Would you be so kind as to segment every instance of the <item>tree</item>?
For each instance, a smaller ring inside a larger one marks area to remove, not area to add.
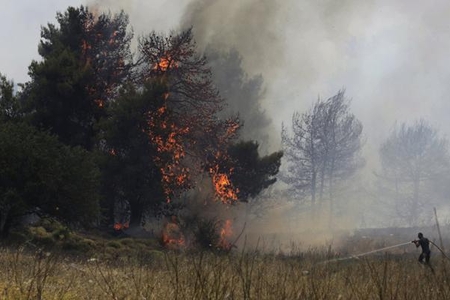
[[[105,114],[105,106],[117,92],[122,82],[129,74],[130,53],[129,46],[131,37],[127,32],[128,19],[124,13],[113,16],[103,14],[97,17],[92,14],[88,9],[81,6],[81,8],[69,7],[66,12],[57,14],[58,27],[52,24],[42,28],[39,52],[43,59],[42,61],[33,61],[28,69],[32,81],[25,86],[24,98],[26,103],[25,110],[30,115],[31,123],[36,126],[57,135],[63,143],[74,146],[79,145],[86,149],[91,150],[95,142],[95,123]]]
[[[173,126],[184,132],[177,147],[181,147],[186,156],[180,162],[183,167],[178,170],[191,169],[190,178],[182,177],[193,182],[201,174],[208,172],[212,179],[213,186],[217,187],[218,182],[229,174],[224,174],[224,169],[217,164],[226,159],[226,151],[231,142],[237,138],[237,132],[240,127],[238,117],[220,118],[219,113],[223,109],[224,101],[220,96],[212,81],[212,74],[205,57],[197,54],[195,43],[192,36],[192,31],[189,29],[178,34],[173,34],[167,37],[153,32],[139,41],[139,58],[137,64],[136,82],[141,83],[151,80],[164,80],[167,85],[167,92],[166,97],[167,109],[171,111]],[[216,193],[222,201],[228,202],[228,193]],[[167,177],[167,179],[176,179],[178,175]],[[217,192],[224,189],[220,188],[215,191]]]
[[[260,192],[276,182],[276,176],[279,170],[283,153],[280,151],[260,158],[258,151],[258,143],[251,141],[243,142],[241,141],[231,146],[228,150],[229,157],[232,163],[231,167],[232,171],[230,178],[231,181],[238,191],[239,201],[246,202],[251,198],[256,197]]]
[[[130,207],[130,225],[140,225],[146,213],[158,214],[162,205],[174,197],[178,192],[189,188],[188,170],[181,166],[180,162],[185,154],[180,140],[183,136],[185,130],[176,126],[173,120],[172,113],[167,107],[166,98],[167,88],[163,81],[150,80],[142,90],[136,90],[134,86],[130,85],[122,91],[120,97],[111,105],[109,113],[111,117],[104,122],[104,152],[110,156],[105,166],[108,170],[105,174],[111,185],[106,186],[109,196],[113,201],[110,205],[124,203]]]
[[[42,132],[22,123],[3,122],[0,128],[0,231],[3,236],[7,235],[10,229],[22,215],[33,212],[55,217],[66,223],[86,226],[91,224],[98,217],[98,170],[91,155],[80,148],[71,148],[60,143],[57,138],[46,133]]]
[[[349,102],[345,100],[343,91],[339,91],[336,95],[324,101],[319,99],[309,111],[302,114],[295,112],[292,118],[292,137],[284,126],[282,130],[282,140],[286,161],[286,171],[282,174],[281,179],[288,184],[291,195],[301,199],[309,198],[313,207],[317,199],[322,202],[325,198],[325,191],[328,190],[328,198],[330,205],[330,216],[333,210],[334,186],[349,179],[363,163],[359,155],[362,143],[362,125],[349,110]]]
[[[4,122],[9,121],[18,120],[20,116],[20,104],[17,97],[14,93],[14,82],[10,81],[4,76],[0,72],[0,122]]]
[[[436,129],[423,120],[419,120],[409,126],[404,123],[394,128],[390,135],[380,147],[381,171],[378,177],[382,195],[388,201],[388,205],[395,208],[396,216],[410,225],[414,224],[418,221],[431,214],[433,205],[438,204],[446,198],[444,192],[445,182],[448,181],[450,162],[448,152],[448,141],[439,135]]]
[[[240,131],[240,140],[254,140],[267,149],[269,142],[269,136],[268,131],[270,128],[271,120],[261,106],[261,102],[264,96],[263,79],[261,75],[251,77],[243,70],[242,63],[242,58],[235,48],[228,51],[222,51],[211,48],[207,48],[206,53],[209,63],[211,66],[213,82],[218,88],[221,96],[224,98],[226,105],[221,114],[226,116],[238,114],[244,125]]]

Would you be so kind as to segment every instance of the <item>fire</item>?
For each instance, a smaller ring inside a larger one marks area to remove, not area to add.
[[[155,63],[152,69],[155,70],[163,71],[164,72],[168,70],[170,68],[174,68],[178,67],[178,63],[172,59],[170,55],[168,55],[161,57],[159,60],[159,62]]]
[[[155,162],[159,167],[162,175],[162,183],[168,204],[171,197],[177,189],[186,187],[189,180],[189,168],[182,167],[181,162],[185,156],[185,150],[181,140],[182,136],[189,132],[189,127],[179,127],[175,124],[168,121],[167,115],[168,111],[166,105],[162,105],[156,112],[148,114],[148,123],[149,127],[148,132],[149,137],[154,144],[156,144],[158,155],[154,158]],[[165,93],[161,96],[166,100],[170,94]],[[169,161],[162,159],[169,154],[171,158]],[[161,129],[167,133],[161,134]]]
[[[103,109],[108,102],[116,95],[122,79],[126,72],[125,54],[121,51],[124,42],[123,37],[119,32],[120,28],[113,18],[105,25],[100,16],[100,13],[94,9],[84,21],[84,31],[82,37],[80,46],[82,63],[93,71],[94,75],[94,80],[87,85],[87,90],[89,95],[98,108]]]
[[[97,104],[97,105],[99,108],[103,108],[104,104],[104,101],[100,99],[97,99],[93,101]]]
[[[162,232],[162,242],[165,247],[172,249],[176,249],[185,246],[185,239],[178,224],[177,220],[175,216],[173,216],[170,221],[169,221],[165,224],[163,229]]]
[[[126,223],[115,223],[113,227],[114,229],[114,230],[118,231],[126,229],[130,228],[129,227],[129,222],[124,222]]]
[[[209,172],[211,176],[213,185],[215,192],[216,197],[224,203],[230,204],[238,200],[239,189],[234,187],[229,177],[232,173],[233,169],[229,170],[228,174],[224,172],[219,171],[219,165],[217,164],[210,168]],[[220,156],[221,154],[219,153],[215,156]]]
[[[232,221],[229,219],[228,219],[224,222],[223,226],[220,231],[220,238],[219,245],[218,243],[219,248],[226,250],[230,250],[232,247],[233,246],[229,240],[232,236],[233,233],[232,228]]]

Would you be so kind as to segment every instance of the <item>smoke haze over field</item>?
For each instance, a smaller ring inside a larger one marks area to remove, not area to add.
[[[0,21],[3,29],[0,37],[3,42],[0,51],[0,71],[17,82],[26,81],[27,67],[32,59],[37,59],[37,46],[40,26],[48,22],[55,23],[55,11],[63,11],[68,5],[77,6],[81,4],[96,5],[101,9],[124,9],[130,16],[130,22],[137,36],[151,31],[166,32],[192,26],[201,51],[212,45],[218,49],[235,48],[242,56],[244,69],[251,76],[262,74],[266,90],[260,103],[275,126],[271,132],[271,151],[280,149],[280,132],[281,122],[290,123],[293,111],[307,109],[318,97],[327,98],[333,95],[341,88],[346,88],[346,97],[353,98],[351,110],[362,121],[367,142],[365,151],[369,173],[374,169],[379,145],[387,136],[395,121],[408,121],[421,117],[427,119],[445,134],[450,134],[450,84],[450,28],[448,18],[450,2],[442,0],[427,2],[415,0],[410,1],[308,0],[170,0],[127,0],[79,1],[75,0],[53,1],[15,1],[1,0]]]
[[[115,1],[105,0],[85,3],[89,5],[98,4],[101,9],[123,9],[130,14],[130,21],[137,35],[152,30],[161,32],[193,25],[199,45],[203,47],[210,43],[223,47],[235,47],[243,57],[243,65],[250,75],[262,73],[267,90],[264,100],[264,106],[278,129],[282,121],[289,122],[293,110],[302,110],[309,106],[318,96],[329,97],[344,86],[347,90],[347,96],[353,98],[353,112],[363,121],[369,145],[376,145],[386,136],[394,121],[423,117],[430,120],[445,132],[448,126],[447,113],[450,109],[448,83],[450,76],[449,67],[450,33],[446,16],[450,10],[450,3],[442,0],[426,3],[419,1],[397,2],[387,1],[364,1],[348,0],[337,3],[333,1],[299,1],[235,0],[231,1],[197,0],[150,1],[134,0]],[[32,58],[37,59],[37,44],[40,25],[54,21],[55,11],[63,11],[68,5],[79,6],[83,1],[72,0],[35,2],[31,1],[14,2],[3,0],[1,12],[3,27],[12,29],[2,31],[3,46],[1,52],[0,70],[17,82],[26,81],[26,68]],[[272,148],[279,148],[276,142]]]

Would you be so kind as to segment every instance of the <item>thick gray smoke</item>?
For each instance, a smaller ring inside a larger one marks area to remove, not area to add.
[[[200,1],[193,1],[188,5],[181,23],[183,28],[193,28],[194,35],[200,50],[207,56],[212,66],[215,81],[222,95],[227,100],[229,113],[239,114],[244,124],[241,134],[243,139],[253,139],[259,142],[263,151],[272,150],[278,150],[280,144],[272,142],[278,133],[271,122],[271,118],[263,107],[266,96],[266,91],[264,83],[264,76],[269,73],[272,77],[279,70],[278,65],[283,56],[284,40],[279,20],[280,6],[276,1],[259,0],[241,1],[236,0],[230,1],[202,0]]]
[[[206,0],[193,1],[188,5],[182,21],[183,27],[193,27],[194,33],[200,49],[210,46],[221,48],[235,48],[244,58],[244,68],[252,75],[264,73],[270,69],[277,71],[277,67],[284,54],[284,48],[285,38],[280,14],[282,8],[279,1],[263,0],[234,0],[228,1]]]
[[[352,99],[352,111],[363,124],[367,142],[364,150],[367,177],[362,178],[368,191],[374,179],[372,172],[378,168],[378,146],[385,140],[394,124],[424,118],[444,134],[449,134],[450,88],[448,84],[450,77],[450,31],[448,27],[447,13],[450,9],[450,2],[443,0],[426,2],[415,0],[409,1],[371,0],[367,1],[351,0],[340,1],[328,0],[196,0],[148,1],[136,0],[120,1],[104,0],[99,4],[110,9],[119,4],[130,14],[130,20],[137,34],[153,30],[167,32],[193,26],[194,33],[200,49],[207,54],[210,48],[227,53],[236,50],[242,58],[241,65],[249,80],[261,74],[264,81],[255,107],[260,107],[261,117],[272,121],[272,126],[263,126],[262,131],[269,136],[271,150],[280,149],[280,128],[282,122],[289,124],[293,111],[306,111],[318,97],[328,98],[342,88],[346,88],[346,95]],[[357,200],[363,203],[371,195],[362,195]],[[246,122],[246,126],[252,127],[253,122]],[[240,107],[236,106],[232,109],[239,111]],[[371,220],[365,220],[370,227]]]

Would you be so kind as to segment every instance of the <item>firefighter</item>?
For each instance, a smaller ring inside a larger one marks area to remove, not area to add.
[[[418,260],[422,264],[425,257],[425,263],[428,264],[429,264],[431,252],[429,246],[430,243],[428,239],[424,237],[422,233],[420,231],[418,234],[418,240],[411,241],[418,247],[421,246],[422,250],[422,251],[418,259]]]

